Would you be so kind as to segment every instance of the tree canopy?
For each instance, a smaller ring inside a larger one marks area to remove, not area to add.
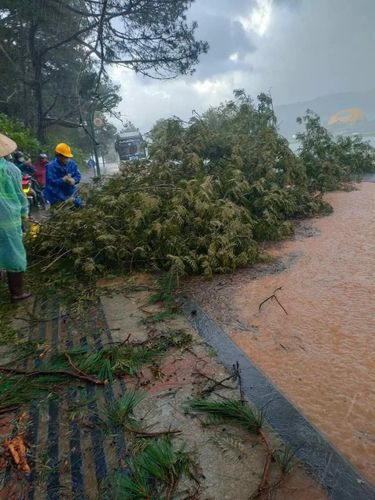
[[[0,64],[3,76],[0,83],[0,111],[20,120],[35,131],[39,140],[45,142],[47,132],[51,126],[75,127],[86,126],[96,112],[111,113],[119,101],[118,90],[109,79],[107,68],[115,63],[154,78],[172,78],[192,71],[201,53],[207,51],[207,43],[195,39],[196,24],[187,22],[186,13],[191,3],[189,0],[0,0]]]

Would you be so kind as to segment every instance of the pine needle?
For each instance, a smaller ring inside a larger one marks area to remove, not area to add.
[[[241,402],[236,400],[214,401],[200,400],[196,399],[188,402],[187,404],[189,408],[196,412],[205,414],[209,416],[209,423],[230,422],[241,426],[250,432],[255,433],[262,427],[263,419],[263,414],[253,410],[247,405],[242,404]]]
[[[109,490],[108,495],[104,494],[104,498],[115,500],[131,499],[166,500],[171,499],[178,487],[179,481],[184,477],[192,477],[195,464],[189,454],[185,451],[183,446],[176,450],[169,438],[161,438],[150,442],[144,447],[142,451],[133,458],[128,465],[130,475],[117,474],[108,481],[104,488]]]
[[[110,424],[115,427],[122,427],[126,424],[130,424],[136,429],[140,425],[136,425],[136,421],[132,415],[134,410],[139,403],[144,399],[144,395],[141,393],[129,390],[120,398],[116,401],[108,408],[107,413],[107,417]]]

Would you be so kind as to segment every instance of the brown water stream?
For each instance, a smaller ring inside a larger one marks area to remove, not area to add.
[[[220,277],[209,283],[192,284],[191,290],[198,301],[242,349],[349,460],[362,473],[375,483],[375,205],[375,184],[362,183],[358,191],[330,193],[326,198],[334,206],[334,215],[312,221],[312,237],[300,238],[274,245],[269,252],[287,263],[285,271],[277,272],[277,266],[261,266],[254,270],[245,270],[228,277]],[[259,304],[279,287],[283,288],[275,293],[288,314],[273,300],[266,302],[259,312]]]

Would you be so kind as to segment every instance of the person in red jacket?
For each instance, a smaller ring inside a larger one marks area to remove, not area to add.
[[[46,168],[49,162],[46,154],[40,154],[34,166],[35,167],[35,171],[34,176],[41,189],[45,189],[44,188],[46,184]]]

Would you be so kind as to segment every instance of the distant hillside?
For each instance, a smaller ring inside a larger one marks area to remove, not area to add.
[[[375,134],[375,89],[364,92],[355,92],[335,94],[317,98],[309,101],[286,105],[276,106],[275,110],[278,117],[280,129],[281,133],[290,140],[296,132],[300,130],[300,126],[296,122],[296,118],[305,114],[306,109],[310,109],[320,115],[323,125],[327,127],[333,134],[350,134],[357,133],[365,135]]]

